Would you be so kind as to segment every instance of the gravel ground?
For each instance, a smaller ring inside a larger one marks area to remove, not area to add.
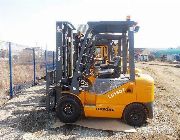
[[[180,79],[180,69],[172,66],[174,65],[167,65],[163,63],[150,63],[140,63],[136,64],[137,67],[142,69],[143,73],[147,73],[151,75],[155,80],[155,103],[154,112],[155,116],[153,120],[148,120],[147,124],[142,127],[136,129],[138,133],[129,133],[108,131],[96,130],[73,125],[66,125],[60,128],[51,128],[50,126],[54,123],[55,119],[55,114],[53,113],[47,114],[44,107],[39,107],[44,104],[45,94],[45,87],[43,84],[28,89],[23,92],[16,97],[10,100],[5,104],[0,107],[0,139],[5,140],[13,139],[24,140],[30,140],[61,139],[113,139],[111,140],[118,139],[180,139]],[[38,102],[39,106],[36,105]]]

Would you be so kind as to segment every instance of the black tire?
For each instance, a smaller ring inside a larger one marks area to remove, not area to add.
[[[63,96],[60,100],[56,108],[56,112],[58,117],[60,120],[61,121],[65,123],[73,123],[77,121],[81,115],[82,109],[82,105],[81,107],[80,101],[77,100],[76,97],[70,96]]]
[[[129,105],[125,108],[123,115],[124,121],[128,124],[132,126],[137,126],[139,127],[146,123],[147,117],[147,111],[145,107],[142,104],[134,103]]]

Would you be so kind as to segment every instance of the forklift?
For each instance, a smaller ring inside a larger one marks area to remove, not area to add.
[[[139,28],[136,22],[130,20],[128,17],[125,21],[107,21],[87,22],[88,28],[84,30],[85,34],[81,35],[70,22],[64,21],[60,21],[56,22],[56,68],[54,71],[48,72],[46,86],[46,106],[48,111],[55,109],[58,118],[65,123],[73,123],[80,119],[82,116],[89,117],[114,118],[123,119],[128,124],[134,126],[141,126],[146,122],[147,118],[153,118],[154,85],[154,81],[152,77],[148,75],[140,73],[135,73],[134,52],[134,33],[138,32]],[[103,39],[113,34],[118,35],[117,39],[119,43],[118,52],[117,56],[115,56],[113,64],[99,70],[97,75],[94,68],[95,66],[95,51],[99,36]],[[127,72],[129,67],[129,74]]]

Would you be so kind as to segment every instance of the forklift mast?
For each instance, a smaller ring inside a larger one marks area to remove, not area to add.
[[[68,22],[56,22],[56,57],[56,84],[59,84],[57,83],[62,82],[62,79],[67,80],[68,78],[73,76],[74,64],[75,63],[73,57],[79,57],[74,55],[76,55],[76,53],[72,52],[76,49],[74,49],[73,40],[73,30],[75,30],[75,27],[71,24]]]

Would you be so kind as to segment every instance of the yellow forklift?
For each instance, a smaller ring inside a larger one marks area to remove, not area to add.
[[[140,29],[135,22],[128,19],[124,21],[110,21],[88,22],[88,27],[86,30],[84,35],[80,36],[74,33],[76,30],[71,23],[61,21],[56,22],[56,70],[47,74],[47,83],[46,87],[47,91],[47,110],[55,109],[57,115],[60,120],[65,123],[71,123],[75,122],[83,116],[88,117],[115,118],[123,119],[128,124],[134,126],[140,126],[144,124],[148,118],[153,118],[154,85],[154,81],[151,76],[139,73],[135,74],[134,51],[134,33]],[[122,42],[121,45],[122,53],[119,53],[114,59],[114,63],[110,66],[100,69],[96,75],[94,71],[95,59],[95,50],[97,41],[96,37],[103,34],[120,34],[118,41]],[[129,55],[122,52],[127,52],[128,51]],[[129,66],[129,74],[127,72]],[[122,66],[120,65],[122,60]]]

